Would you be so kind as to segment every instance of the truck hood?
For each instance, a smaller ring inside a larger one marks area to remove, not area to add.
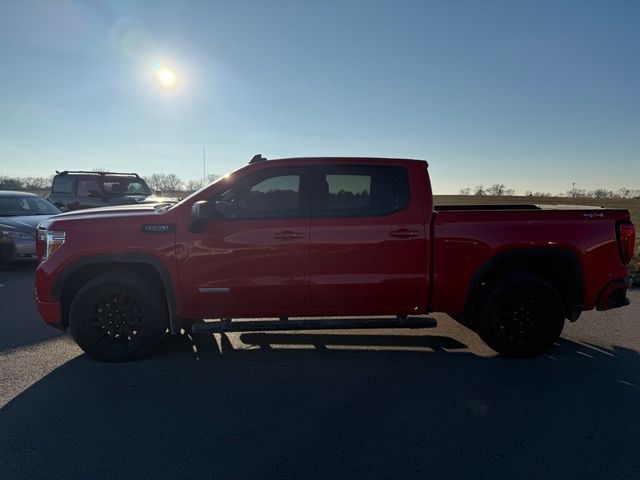
[[[87,209],[75,210],[63,213],[57,216],[61,219],[80,217],[85,217],[89,216],[93,217],[108,216],[112,216],[115,214],[132,214],[146,212],[155,212],[157,203],[146,203],[142,204],[128,204],[109,207],[102,207]]]
[[[156,204],[146,204],[126,205],[70,211],[41,222],[40,227],[48,229],[61,227],[62,228],[78,222],[84,223],[85,220],[109,221],[124,222],[126,218],[135,218],[141,221],[153,222],[157,216],[164,212],[163,204],[154,203]]]
[[[144,195],[127,195],[125,196],[116,196],[110,197],[110,202],[114,205],[139,204],[146,204],[169,203],[175,203],[179,201],[177,198],[164,197],[155,195],[146,196]]]

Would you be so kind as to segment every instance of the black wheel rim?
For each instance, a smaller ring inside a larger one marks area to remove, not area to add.
[[[546,344],[555,334],[557,327],[557,307],[549,296],[537,290],[517,290],[509,293],[495,311],[493,321],[494,330],[503,343],[517,347],[534,348]]]
[[[87,319],[85,331],[91,342],[97,347],[105,351],[125,351],[133,349],[140,343],[146,322],[145,314],[135,298],[125,293],[118,292],[102,295],[95,298],[88,304],[87,313]]]

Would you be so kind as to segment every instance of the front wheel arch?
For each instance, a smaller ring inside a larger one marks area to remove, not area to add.
[[[52,295],[55,299],[59,299],[61,303],[61,312],[64,327],[68,327],[68,320],[69,310],[74,297],[82,286],[97,277],[109,273],[114,273],[124,276],[132,274],[137,274],[145,277],[145,281],[161,291],[169,310],[169,322],[170,328],[173,333],[179,332],[183,325],[181,320],[177,313],[178,308],[175,285],[171,276],[162,263],[156,258],[150,255],[140,254],[128,254],[124,255],[103,255],[85,258],[78,260],[66,268],[57,279],[53,286]]]

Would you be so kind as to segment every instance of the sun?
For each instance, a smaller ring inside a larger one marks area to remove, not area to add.
[[[155,73],[156,74],[156,78],[160,85],[166,88],[170,88],[176,85],[177,80],[177,76],[175,72],[171,69],[166,67],[162,67],[157,69]]]

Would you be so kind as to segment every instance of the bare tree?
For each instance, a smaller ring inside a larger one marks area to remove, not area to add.
[[[467,196],[471,194],[471,189],[468,187],[461,189],[460,190],[459,194],[462,195]]]
[[[483,185],[479,185],[474,188],[474,195],[479,196],[485,196],[486,194]]]
[[[626,187],[622,187],[624,188],[621,188],[616,192],[619,197],[624,199],[633,198],[634,194],[634,191]]]
[[[566,192],[566,196],[572,198],[582,198],[587,197],[587,191],[584,189],[577,189],[573,188],[573,189]]]
[[[21,190],[23,187],[23,183],[20,179],[4,176],[0,176],[0,190]]]
[[[504,194],[505,189],[505,185],[501,184],[494,184],[486,190],[487,195],[496,196],[503,196]]]
[[[597,189],[589,193],[589,197],[590,196],[594,198],[601,199],[613,198],[614,195],[612,191],[604,189]]]
[[[53,178],[53,174],[48,177],[43,177],[29,176],[22,179],[23,188],[27,190],[46,190],[50,188],[52,184]]]
[[[164,185],[164,179],[167,174],[156,173],[151,174],[151,175],[144,177],[145,180],[150,187],[157,190],[162,190]]]
[[[171,174],[166,174],[164,179],[163,190],[172,191],[178,191],[182,189],[183,183],[177,175],[170,173]]]
[[[194,180],[193,179],[188,181],[186,185],[185,190],[190,191],[195,191],[200,189],[204,186],[204,182],[202,179]]]

